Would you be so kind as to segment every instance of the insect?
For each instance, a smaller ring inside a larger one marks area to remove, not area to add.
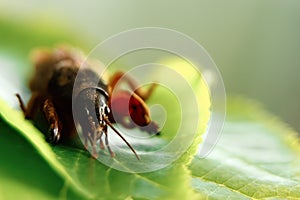
[[[152,134],[158,133],[159,126],[151,120],[149,110],[145,102],[153,92],[157,84],[152,84],[147,91],[139,88],[131,92],[117,88],[117,83],[122,80],[125,83],[132,89],[137,88],[136,83],[131,77],[127,76],[122,72],[118,72],[110,77],[107,84],[93,71],[89,67],[79,70],[84,59],[82,55],[75,49],[68,47],[59,47],[53,50],[41,49],[36,51],[33,57],[33,62],[35,69],[33,76],[30,80],[29,87],[32,93],[27,105],[25,105],[19,94],[16,95],[26,119],[34,119],[37,112],[42,112],[48,122],[49,128],[47,140],[51,143],[55,144],[63,140],[70,138],[76,134],[76,124],[80,125],[84,139],[84,145],[86,149],[91,145],[92,151],[92,156],[97,159],[98,155],[96,148],[98,140],[101,149],[107,148],[111,157],[116,156],[109,145],[108,136],[108,127],[111,127],[114,132],[124,141],[138,159],[140,159],[134,149],[113,125],[113,123],[119,123],[128,128],[133,128],[138,127],[142,130]],[[73,115],[72,111],[77,112],[74,116],[78,116],[77,119],[73,119]],[[72,94],[75,98],[72,103]],[[104,134],[105,138],[104,143],[102,138]],[[114,90],[114,96],[111,95]],[[75,79],[77,84],[74,85]]]

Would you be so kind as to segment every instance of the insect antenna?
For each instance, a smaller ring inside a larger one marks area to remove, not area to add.
[[[140,160],[140,158],[134,149],[128,142],[121,134],[111,123],[108,119],[109,118],[104,118],[105,121],[114,131],[127,145],[132,151],[138,160]]]

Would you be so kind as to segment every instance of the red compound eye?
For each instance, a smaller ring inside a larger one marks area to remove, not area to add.
[[[145,126],[149,124],[150,123],[150,119],[149,112],[147,107],[145,107],[144,103],[140,101],[140,98],[136,98],[136,96],[132,95],[129,102],[129,112],[132,119],[137,125],[141,126]]]
[[[114,94],[113,95],[110,101],[110,105],[111,107],[114,120],[118,123],[124,123],[128,121],[128,119],[133,121],[133,124],[135,124],[139,126],[145,126],[149,124],[151,120],[150,121],[149,111],[146,105],[142,99],[133,93],[134,94],[130,94],[130,92],[126,91],[119,91]],[[126,126],[128,126],[127,123]]]

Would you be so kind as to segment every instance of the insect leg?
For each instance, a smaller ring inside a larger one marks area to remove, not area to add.
[[[89,124],[92,134],[89,132],[88,132],[87,136],[89,140],[92,147],[92,156],[95,158],[99,157],[98,156],[97,150],[96,147],[96,143],[98,139],[98,134],[97,136],[98,131],[97,130],[95,121],[94,121],[92,116],[88,116],[88,120]]]
[[[24,114],[26,119],[32,119],[34,116],[39,107],[39,106],[38,102],[40,101],[42,97],[36,92],[34,92],[28,102],[27,106],[26,107],[20,95],[18,94],[16,94],[16,96],[18,99],[20,106],[20,107]]]
[[[87,151],[88,147],[88,137],[84,136],[84,147]]]
[[[53,103],[52,100],[48,99],[44,100],[43,111],[48,122],[50,126],[49,130],[50,134],[49,138],[46,138],[52,143],[56,143],[59,141],[61,134],[61,124],[60,122]]]
[[[119,72],[121,71],[117,72],[110,78],[109,83],[110,89],[111,91],[109,92],[112,92],[116,86],[118,81],[121,80],[125,82],[135,93],[145,101],[146,100],[150,97],[157,85],[156,83],[152,83],[150,87],[146,90],[144,90],[140,87],[138,87],[138,84],[135,79],[130,76],[127,75],[123,72]]]
[[[91,144],[92,148],[92,154],[93,158],[98,158],[98,154],[96,148],[96,144],[94,140],[94,139],[90,133],[89,132],[88,136],[87,136]]]
[[[111,127],[113,131],[123,140],[132,151],[138,160],[140,160],[140,157],[139,157],[134,149],[122,135],[112,124],[108,119],[109,118],[104,118],[104,119],[108,126],[110,126],[110,129]],[[105,132],[106,134],[107,137],[107,131]],[[108,144],[108,141],[107,142]]]
[[[98,132],[100,133],[98,137],[100,143],[100,147],[101,149],[105,149],[105,147],[102,139],[103,133],[102,129]]]
[[[138,85],[136,81],[131,77],[122,72],[116,72],[111,78],[109,81],[110,91],[111,93],[115,88],[116,86],[118,81],[121,80],[128,84],[128,85],[134,92],[131,97],[132,102],[131,102],[129,106],[136,109],[130,116],[136,124],[141,125],[140,129],[147,132],[151,134],[159,134],[158,128],[159,130],[159,128],[158,124],[150,119],[150,112],[148,107],[145,102],[151,95],[156,87],[157,87],[157,83],[152,83],[150,87],[146,90],[140,87],[137,87]],[[121,119],[123,120],[119,120],[122,124],[123,125],[128,128],[133,128],[129,125],[132,125],[127,123],[125,118]],[[110,117],[111,120],[114,117]],[[136,105],[133,104],[135,103]],[[148,126],[143,126],[146,125]]]
[[[109,152],[111,157],[115,157],[115,153],[111,150],[108,139],[107,127],[106,125],[103,129],[103,133],[105,133],[105,144]]]

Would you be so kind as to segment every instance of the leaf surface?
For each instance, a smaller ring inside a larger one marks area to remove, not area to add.
[[[300,198],[300,166],[299,141],[295,133],[290,128],[273,116],[265,112],[262,107],[251,101],[238,98],[229,100],[228,115],[221,138],[213,152],[206,159],[201,159],[196,155],[190,166],[193,178],[192,183],[193,187],[199,192],[212,199],[223,199],[225,195],[229,199],[258,199],[263,198],[278,199],[287,198],[296,199]]]

